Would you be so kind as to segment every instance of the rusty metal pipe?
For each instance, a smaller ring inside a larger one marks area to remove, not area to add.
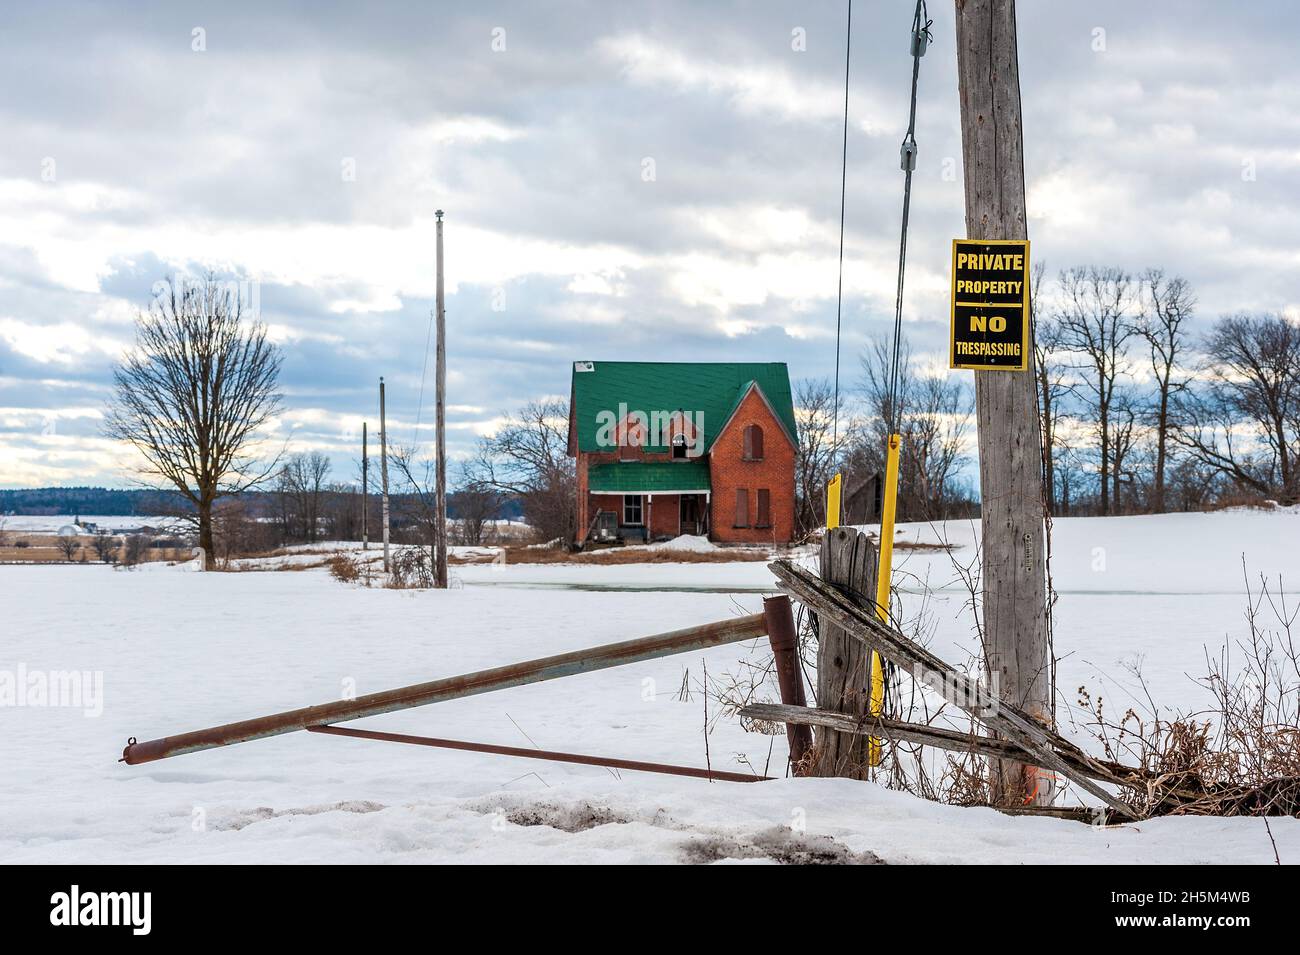
[[[764,598],[764,617],[775,663],[782,702],[787,705],[807,706],[798,654],[798,642],[791,602],[787,595]],[[807,752],[812,748],[812,729],[806,725],[787,723],[786,728],[791,766],[797,774]]]
[[[302,730],[310,726],[326,725],[521,685],[528,684],[761,637],[766,631],[764,614],[756,614],[551,656],[362,696],[356,699],[317,705],[144,742],[130,739],[120,760],[133,765],[192,752]]]
[[[458,750],[520,757],[544,760],[733,782],[753,782],[770,780],[772,777],[639,761],[474,742],[372,731],[336,726],[307,726],[309,732],[373,740],[396,742]]]

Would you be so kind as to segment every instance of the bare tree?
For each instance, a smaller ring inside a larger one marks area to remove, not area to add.
[[[342,482],[333,482],[326,487],[322,506],[322,516],[327,528],[328,539],[335,540],[355,541],[360,539],[361,515],[361,496],[359,487]]]
[[[1166,510],[1165,485],[1171,427],[1170,415],[1172,399],[1186,387],[1187,379],[1179,374],[1180,362],[1188,348],[1186,326],[1194,311],[1196,300],[1189,284],[1181,277],[1166,279],[1162,269],[1148,269],[1141,278],[1143,302],[1137,329],[1148,345],[1150,362],[1155,382],[1155,405],[1149,418],[1149,425],[1154,429],[1155,451],[1151,508],[1157,512]]]
[[[844,396],[840,395],[838,433],[836,426],[836,397],[833,385],[827,379],[804,379],[796,382],[795,401],[799,440],[796,459],[797,522],[801,532],[806,534],[816,528],[825,526],[825,488],[836,467],[850,424],[844,413]]]
[[[1034,367],[1039,403],[1040,428],[1042,433],[1044,488],[1048,513],[1055,514],[1058,500],[1056,493],[1057,433],[1065,414],[1066,400],[1070,392],[1068,369],[1063,360],[1061,330],[1058,321],[1041,307],[1041,291],[1047,263],[1041,261],[1034,264],[1031,275],[1030,292],[1030,306],[1034,355]]]
[[[121,562],[124,566],[133,567],[142,562],[146,557],[150,548],[150,541],[148,536],[143,534],[133,534],[126,537],[121,554]]]
[[[1178,427],[1173,436],[1188,452],[1246,490],[1291,500],[1300,488],[1300,327],[1279,315],[1234,315],[1218,320],[1204,342],[1205,359],[1199,372],[1204,384],[1180,397],[1177,403]]]
[[[309,542],[316,541],[319,536],[323,497],[330,468],[330,462],[327,456],[320,452],[294,454],[287,458],[277,473],[275,491],[279,504],[279,510],[286,537],[293,536]]]
[[[389,466],[393,476],[391,487],[394,493],[391,498],[395,515],[416,525],[421,530],[421,538],[429,547],[430,568],[436,557],[434,552],[435,528],[437,516],[435,494],[435,479],[436,461],[431,457],[417,459],[414,447],[390,447],[388,454]]]
[[[493,434],[482,439],[475,456],[467,466],[468,479],[476,485],[496,491],[508,497],[519,497],[523,507],[525,520],[545,539],[573,540],[575,530],[576,479],[574,462],[568,455],[568,404],[563,400],[549,399],[529,403],[512,416]]]
[[[92,546],[98,559],[104,563],[111,563],[115,557],[119,544],[117,538],[105,530],[101,530],[92,539]]]
[[[258,466],[256,452],[257,433],[280,411],[281,398],[277,386],[282,356],[267,338],[266,327],[246,313],[238,290],[210,274],[198,282],[168,281],[136,321],[136,346],[114,370],[114,397],[106,417],[105,434],[130,444],[144,458],[143,473],[175,488],[192,506],[207,567],[214,567],[213,506],[218,500],[255,486],[274,471],[275,461]]]
[[[960,379],[944,375],[929,374],[915,378],[909,407],[905,413],[904,436],[912,449],[920,498],[924,505],[922,516],[941,520],[949,516],[947,508],[959,495],[954,494],[953,482],[963,457],[964,442],[973,410],[971,395]]]
[[[1113,514],[1125,513],[1124,485],[1129,486],[1128,500],[1133,510],[1140,506],[1140,474],[1132,467],[1132,461],[1140,456],[1136,453],[1140,446],[1139,412],[1133,396],[1129,391],[1119,391],[1112,405],[1110,417],[1111,428],[1112,492],[1111,506]]]
[[[1075,368],[1081,373],[1073,392],[1088,408],[1088,417],[1095,425],[1098,449],[1100,513],[1111,514],[1112,484],[1118,487],[1118,477],[1114,472],[1113,448],[1116,436],[1111,414],[1121,376],[1127,369],[1129,340],[1138,332],[1133,318],[1134,292],[1131,276],[1119,268],[1075,267],[1060,273],[1061,304],[1056,317],[1060,330],[1062,347],[1076,357]]]
[[[1053,515],[1069,516],[1076,498],[1082,470],[1081,456],[1076,444],[1074,430],[1057,430],[1054,439],[1054,458],[1053,475],[1055,483],[1054,496],[1055,501]]]
[[[462,465],[458,484],[450,498],[456,514],[456,520],[452,530],[461,545],[478,546],[488,542],[488,529],[492,521],[496,519],[504,503],[504,497],[498,490],[475,482],[470,472]]]
[[[81,544],[75,536],[69,535],[61,535],[56,540],[56,547],[64,556],[67,561],[72,561],[76,555],[81,549]]]
[[[899,520],[944,519],[963,498],[954,481],[961,463],[972,408],[970,392],[957,377],[945,375],[918,375],[908,340],[904,336],[899,348],[898,424],[903,441],[900,456],[898,500]],[[891,401],[888,382],[893,349],[887,340],[878,338],[860,358],[863,376],[858,390],[865,405],[865,421],[852,431],[846,467],[863,474],[884,473]]]

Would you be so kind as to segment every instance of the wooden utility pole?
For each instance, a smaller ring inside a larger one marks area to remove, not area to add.
[[[983,579],[984,651],[993,690],[1047,724],[1054,724],[1052,674],[1046,612],[1041,442],[1038,420],[1033,352],[1030,348],[1025,371],[974,371],[980,464]],[[972,239],[1027,239],[1027,232],[1015,7],[1014,0],[955,0],[967,236]],[[992,762],[992,782],[996,799],[1043,804],[1052,801],[1051,779],[1032,767],[1005,760]]]
[[[382,501],[381,508],[383,551],[383,564],[384,572],[388,573],[390,569],[390,540],[389,495],[387,456],[387,442],[384,380],[381,376],[380,382],[381,458],[381,481]]]
[[[436,210],[436,412],[436,422],[435,557],[435,587],[445,590],[448,586],[446,479],[445,404],[446,370],[444,277],[443,258],[443,210]]]
[[[362,500],[361,523],[363,550],[368,550],[368,474],[367,423],[363,421],[362,486],[361,496]]]

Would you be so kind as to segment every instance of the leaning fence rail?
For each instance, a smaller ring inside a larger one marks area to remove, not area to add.
[[[762,637],[767,633],[764,615],[760,613],[527,661],[362,696],[354,700],[332,702],[142,742],[130,738],[121,759],[130,765],[357,719],[516,686],[524,685]]]

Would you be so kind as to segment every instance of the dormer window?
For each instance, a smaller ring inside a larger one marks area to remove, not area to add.
[[[680,433],[673,436],[672,441],[672,459],[677,460],[687,459],[687,441],[685,435]]]

